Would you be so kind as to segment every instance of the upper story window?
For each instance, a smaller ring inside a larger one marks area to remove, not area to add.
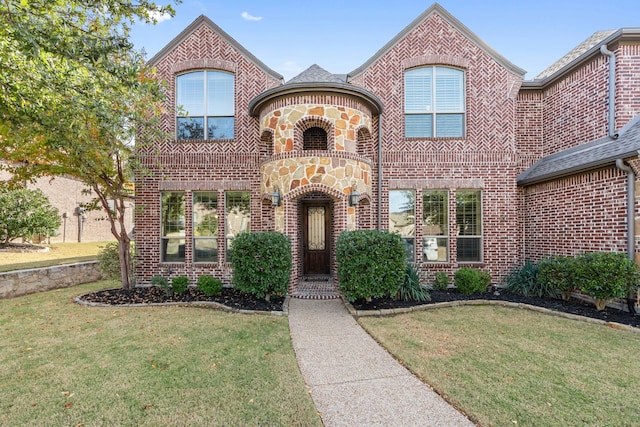
[[[234,77],[231,73],[212,70],[206,70],[187,73],[177,76],[176,83],[177,129],[176,134],[178,140],[198,140],[233,139],[234,135]]]
[[[464,137],[465,110],[465,76],[464,71],[454,68],[438,66],[430,66],[412,69],[405,72],[405,137]]]
[[[319,127],[312,127],[304,131],[303,136],[303,150],[327,150],[327,132],[323,129]]]

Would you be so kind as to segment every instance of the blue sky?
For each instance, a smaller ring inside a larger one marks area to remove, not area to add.
[[[431,1],[399,0],[381,2],[354,0],[324,0],[320,2],[302,2],[298,0],[280,0],[276,2],[240,0],[185,0],[175,7],[177,13],[174,18],[162,21],[154,26],[140,24],[133,27],[132,40],[137,49],[145,48],[148,60],[168,43],[201,14],[205,15],[265,64],[289,80],[313,64],[317,64],[332,73],[345,74],[359,67],[431,5]],[[475,0],[439,0],[440,4],[485,42],[511,62],[527,71],[526,79],[531,79],[596,31],[626,27],[640,27],[640,0],[610,0],[605,2],[590,0],[483,1]]]

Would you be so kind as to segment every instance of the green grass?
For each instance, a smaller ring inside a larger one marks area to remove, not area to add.
[[[80,243],[59,243],[48,245],[41,245],[50,247],[49,252],[29,252],[25,253],[13,252],[3,252],[0,256],[0,272],[24,269],[45,267],[63,264],[96,260],[98,254],[107,242],[84,242]]]
[[[72,296],[107,287],[114,287],[114,282],[98,283],[63,289],[0,301],[0,425],[7,426],[137,426],[248,425],[299,426],[322,425],[300,374],[290,340],[287,319],[283,317],[235,314],[200,308],[172,307],[125,308],[94,308],[81,306],[71,302]]]
[[[488,306],[475,306],[437,309],[392,317],[368,317],[359,319],[360,323],[393,354],[421,378],[482,426],[583,426],[588,425],[627,426],[636,424],[640,418],[640,334],[518,309]]]

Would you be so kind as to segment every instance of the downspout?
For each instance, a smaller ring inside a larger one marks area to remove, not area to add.
[[[378,169],[377,173],[378,177],[377,190],[377,229],[381,231],[381,222],[382,208],[381,210],[382,192],[382,114],[379,114],[378,119]]]
[[[635,174],[632,168],[623,161],[622,157],[616,160],[616,167],[627,174],[627,255],[635,263]],[[615,75],[616,71],[616,58],[614,52],[608,50],[604,43],[600,48],[600,52],[609,58],[608,112],[608,136],[613,139],[617,139],[618,135],[615,131],[615,99],[616,79]],[[627,305],[630,313],[636,314],[634,304],[634,296],[632,291],[627,296]]]

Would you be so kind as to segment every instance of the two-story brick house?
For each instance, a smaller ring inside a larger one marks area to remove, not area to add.
[[[373,228],[399,232],[407,244],[407,256],[428,278],[438,271],[453,272],[465,264],[489,271],[497,284],[516,265],[555,253],[570,254],[591,250],[637,251],[627,238],[629,215],[633,224],[636,213],[634,193],[627,199],[639,148],[640,83],[640,29],[598,33],[533,81],[524,81],[525,71],[503,58],[439,5],[435,3],[360,67],[346,75],[333,75],[315,64],[287,83],[206,17],[201,16],[149,61],[167,84],[170,95],[162,126],[176,137],[139,150],[148,172],[137,177],[136,241],[142,258],[139,273],[141,282],[168,270],[195,279],[202,274],[214,274],[228,283],[231,273],[226,254],[235,234],[242,231],[279,230],[292,238],[294,263],[290,291],[295,295],[304,277],[334,277],[336,273],[335,244],[340,231]]]

